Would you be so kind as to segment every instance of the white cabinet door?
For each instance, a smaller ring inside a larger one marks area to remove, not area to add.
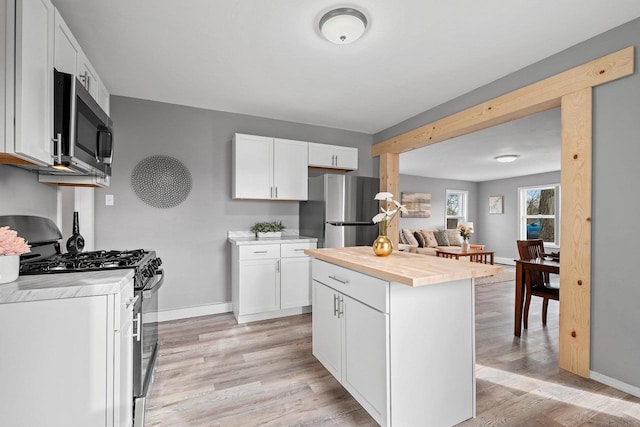
[[[352,394],[360,396],[368,405],[367,409],[379,423],[387,419],[386,409],[388,398],[387,390],[388,368],[387,361],[388,349],[387,344],[389,316],[347,296],[343,296],[343,324],[344,330],[342,383]]]
[[[2,383],[0,390],[0,424],[4,426],[35,426],[68,427],[105,426],[107,418],[108,386],[107,367],[112,363],[113,355],[108,355],[108,343],[112,337],[106,331],[113,331],[113,325],[108,322],[107,296],[88,297],[0,304],[0,342],[2,346],[0,353],[0,376]]]
[[[334,290],[314,280],[312,283],[313,301],[312,320],[312,353],[338,381],[341,381],[342,373],[342,343],[341,320],[338,316],[339,310],[338,310],[340,294]]]
[[[281,139],[274,139],[273,173],[274,193],[273,198],[285,200],[308,200],[308,176],[307,153],[308,147],[306,142]]]
[[[60,72],[71,74],[75,77],[78,75],[77,68],[79,61],[79,57],[81,49],[78,43],[58,11],[56,9],[54,24],[55,24],[54,41],[54,67]]]
[[[97,97],[97,89],[98,83],[97,74],[95,70],[82,50],[79,55],[78,70],[78,78],[81,82],[85,88],[92,96],[95,100]]]
[[[305,257],[286,258],[282,258],[281,263],[281,309],[307,306],[311,304],[311,257],[303,256]]]
[[[271,199],[273,187],[273,139],[269,138],[251,135],[235,134],[233,142],[233,184],[232,197],[235,199]]]
[[[241,134],[235,134],[233,142],[233,181],[232,198],[237,199],[299,200],[308,200],[307,142]]]
[[[280,259],[266,259],[262,260],[241,261],[239,268],[239,314],[242,315],[278,310],[280,305],[279,268]]]
[[[339,146],[335,148],[336,164],[337,169],[358,170],[358,149],[351,147],[341,147]]]
[[[132,288],[128,288],[130,295],[121,295],[120,320],[119,325],[115,332],[114,343],[114,419],[114,426],[131,426],[133,421],[133,307]]]
[[[20,157],[41,165],[50,165],[52,161],[53,103],[53,66],[54,44],[54,7],[49,0],[20,0],[16,2],[15,57],[15,130],[14,153]]]
[[[308,143],[308,165],[311,167],[332,168],[337,169],[352,170],[356,170],[358,166],[358,150],[357,148],[315,143]]]

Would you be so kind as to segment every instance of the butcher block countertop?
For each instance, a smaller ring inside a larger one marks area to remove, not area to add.
[[[315,258],[379,278],[415,287],[472,278],[494,275],[503,271],[502,267],[493,265],[471,262],[466,258],[458,260],[442,258],[435,256],[396,251],[385,257],[379,257],[374,254],[372,248],[367,246],[358,247],[307,249],[304,253]]]

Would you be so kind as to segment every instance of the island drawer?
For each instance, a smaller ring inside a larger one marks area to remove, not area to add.
[[[280,258],[280,244],[262,244],[260,245],[247,245],[239,247],[239,260],[254,260],[276,258]]]
[[[389,313],[389,282],[365,274],[323,261],[314,258],[312,261],[312,278],[315,280],[382,312]]]
[[[281,258],[308,256],[304,254],[304,250],[309,249],[316,249],[316,243],[283,243],[281,246]]]

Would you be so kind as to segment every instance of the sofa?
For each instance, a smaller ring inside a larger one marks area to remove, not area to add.
[[[460,250],[463,242],[462,237],[458,229],[442,230],[435,229],[431,230],[422,229],[420,230],[400,229],[400,237],[401,241],[399,245],[399,250],[406,251],[435,256],[437,250]],[[484,249],[484,245],[473,244],[469,246],[475,249]]]

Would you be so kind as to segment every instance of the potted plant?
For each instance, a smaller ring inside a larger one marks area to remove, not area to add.
[[[256,233],[256,238],[268,238],[281,237],[282,231],[286,228],[281,221],[274,221],[272,222],[259,222],[253,225],[250,231]]]

